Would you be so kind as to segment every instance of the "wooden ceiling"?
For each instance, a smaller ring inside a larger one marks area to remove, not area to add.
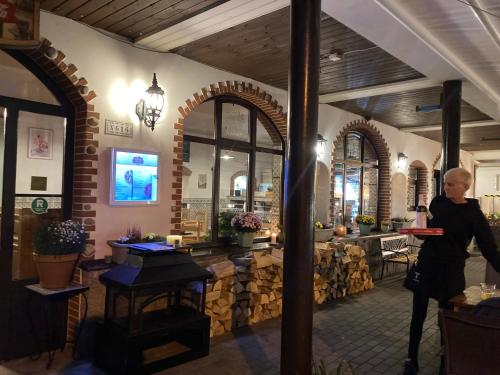
[[[442,120],[442,112],[438,110],[434,112],[416,112],[416,106],[436,105],[440,103],[440,95],[442,91],[442,87],[433,87],[424,89],[370,97],[331,103],[334,106],[360,115],[368,119],[370,118],[399,128],[441,124]],[[485,120],[489,120],[489,117],[466,102],[462,100],[461,117],[462,122]]]
[[[290,9],[287,7],[177,48],[173,52],[199,62],[244,76],[286,90],[288,83]],[[409,80],[424,76],[326,14],[321,15],[320,95],[359,88]],[[223,0],[41,0],[41,9],[79,21],[135,41],[174,25],[228,1]],[[440,87],[431,88],[332,103],[336,107],[401,128],[441,123],[441,112],[427,113],[417,113],[414,107],[439,103]],[[494,127],[464,129],[462,141],[466,150],[481,150],[499,148],[498,141],[480,141],[481,137],[488,138],[491,131],[499,131]],[[462,121],[485,120],[490,118],[463,101]],[[440,132],[420,132],[422,136],[437,140]],[[329,60],[329,55],[334,52],[341,54],[343,58],[336,62]]]
[[[290,32],[290,9],[287,7],[277,11],[175,49],[172,52],[211,66],[236,73],[286,90],[288,82],[289,38]],[[342,24],[323,13],[321,19],[320,94],[373,85],[423,77],[420,73],[414,70]],[[333,62],[328,59],[329,54],[336,51],[341,53],[345,56],[341,61]]]
[[[41,9],[111,32],[127,38],[132,41],[155,33],[228,1],[226,0],[110,0],[41,0]]]

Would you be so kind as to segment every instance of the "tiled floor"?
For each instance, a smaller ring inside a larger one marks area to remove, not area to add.
[[[329,369],[335,368],[341,360],[349,361],[357,374],[382,375],[401,374],[408,341],[408,329],[411,311],[411,293],[402,288],[400,276],[385,279],[376,283],[376,288],[360,295],[324,304],[314,313],[313,350],[316,362],[323,360]],[[280,350],[280,320],[274,319],[212,340],[210,356],[159,373],[167,375],[185,374],[210,375],[279,374]],[[104,374],[85,361],[73,362],[69,361],[69,353],[57,353],[52,370],[46,372],[44,358],[34,362],[27,359],[5,362],[0,367],[0,375],[23,374],[66,374],[77,375]],[[439,333],[436,320],[437,303],[431,302],[422,340],[420,360],[421,370],[419,374],[437,374],[439,363]],[[484,274],[484,259],[480,257],[473,257],[467,263],[466,272],[468,285],[479,284]]]

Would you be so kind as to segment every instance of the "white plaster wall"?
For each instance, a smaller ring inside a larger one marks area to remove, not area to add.
[[[500,179],[500,165],[496,164],[497,165],[485,166],[479,166],[476,168],[475,181],[475,197],[479,198],[487,194],[492,195],[500,194],[500,181],[497,182],[497,179]]]
[[[174,124],[179,117],[177,107],[186,105],[185,101],[192,98],[194,93],[211,84],[231,80],[236,80],[250,82],[271,94],[281,105],[286,106],[287,96],[285,91],[276,89],[253,80],[206,66],[173,54],[149,52],[112,39],[86,26],[58,16],[41,12],[41,35],[51,41],[54,47],[66,54],[66,62],[75,64],[78,69],[77,75],[88,80],[90,89],[96,91],[97,97],[92,102],[95,106],[95,110],[101,114],[100,122],[99,147],[97,214],[96,249],[96,256],[101,257],[110,252],[105,240],[116,238],[132,225],[140,225],[144,233],[152,231],[167,234],[171,228],[171,194]],[[105,151],[112,146],[148,150],[161,152],[160,205],[144,207],[112,207],[108,206],[109,182],[109,153]],[[134,107],[140,96],[151,84],[153,71],[157,73],[158,83],[166,91],[166,103],[163,116],[154,132],[138,124],[134,111]],[[134,123],[134,138],[129,138],[113,136],[104,134],[104,119]],[[190,183],[197,183],[197,176],[193,173]]]
[[[66,53],[66,62],[75,64],[78,69],[77,75],[88,80],[90,88],[97,93],[97,98],[92,101],[96,111],[101,114],[101,131],[98,136],[100,157],[99,162],[97,209],[96,256],[101,257],[110,251],[105,244],[106,240],[118,237],[130,225],[141,225],[143,232],[153,231],[165,234],[171,229],[171,189],[173,137],[174,133],[173,125],[179,117],[177,108],[185,105],[185,100],[192,98],[193,93],[210,84],[230,80],[247,81],[269,92],[286,110],[287,100],[286,92],[246,78],[197,63],[176,55],[151,52],[135,48],[124,42],[119,42],[74,21],[43,12],[41,16],[41,34],[52,42],[54,47]],[[161,152],[161,179],[160,183],[161,205],[152,207],[110,207],[108,203],[109,159],[105,150],[114,146],[157,151]],[[409,161],[420,160],[430,169],[441,146],[437,143],[412,134],[404,133],[382,123],[374,122],[386,140],[390,148],[392,168],[391,174],[396,172],[395,164],[398,152],[403,152],[409,156]],[[163,117],[154,133],[138,124],[133,111],[140,94],[150,85],[153,71],[157,73],[159,85],[166,91],[166,104]],[[361,117],[327,105],[319,105],[319,132],[329,141],[322,161],[330,171],[331,165],[331,149],[336,135],[348,123]],[[134,138],[112,136],[104,134],[104,119],[134,123]],[[190,185],[198,183],[194,172],[190,179]]]

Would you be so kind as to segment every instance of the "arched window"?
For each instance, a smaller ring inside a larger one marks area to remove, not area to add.
[[[181,229],[185,229],[183,223],[189,223],[190,228],[198,224],[201,235],[193,240],[199,241],[209,241],[218,239],[218,216],[224,212],[253,211],[261,217],[264,223],[264,229],[275,229],[281,220],[282,175],[284,154],[284,143],[280,134],[267,116],[258,108],[245,100],[228,96],[220,96],[203,103],[187,116],[184,121],[184,149],[183,166],[192,170],[192,176],[183,179],[182,216]],[[190,234],[185,233],[184,237],[189,239]]]
[[[373,146],[363,134],[353,131],[347,133],[342,142],[339,142],[335,150],[334,189],[334,216],[333,220],[335,225],[342,224],[351,224],[357,215],[362,214],[371,216],[377,219],[378,187],[378,157]]]
[[[408,176],[407,204],[407,211],[415,211],[418,203],[419,195],[423,194],[424,202],[425,204],[427,200],[428,182],[427,184],[428,172],[426,166],[420,161],[416,160],[411,163],[409,167]]]

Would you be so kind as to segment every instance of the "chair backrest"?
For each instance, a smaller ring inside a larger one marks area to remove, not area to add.
[[[495,375],[500,373],[500,357],[499,353],[500,345],[500,319],[473,315],[469,312],[456,312],[444,310],[439,312],[439,317],[444,336],[446,356],[446,367],[448,375],[468,375],[472,374],[491,375]]]
[[[395,251],[407,248],[407,236],[405,235],[398,235],[400,236],[385,237],[380,239],[381,250],[390,250]]]

